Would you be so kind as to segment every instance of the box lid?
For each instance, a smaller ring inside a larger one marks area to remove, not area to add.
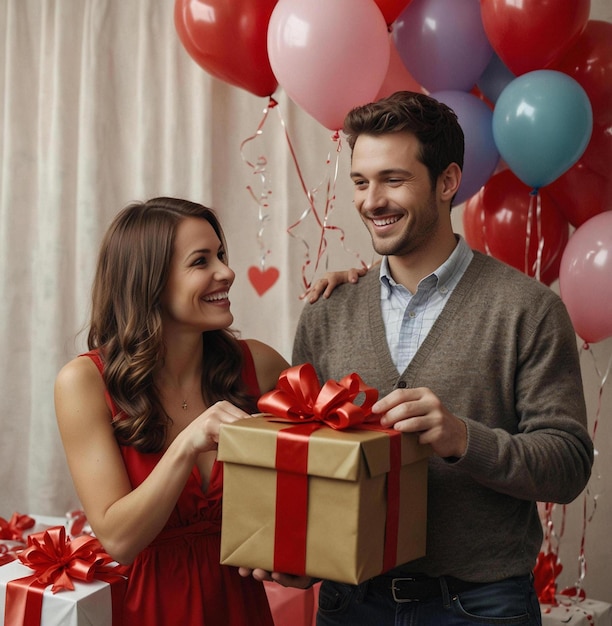
[[[322,424],[319,429],[310,435],[308,446],[308,474],[342,480],[354,481],[361,478],[360,474],[365,471],[370,477],[388,472],[390,468],[389,435],[383,431],[350,429],[346,430],[335,430]],[[257,416],[221,426],[218,453],[218,461],[275,469],[277,435],[279,431],[291,428],[295,423],[275,421],[274,416]],[[431,455],[431,448],[418,443],[417,435],[405,433],[401,435],[402,465],[413,463]]]

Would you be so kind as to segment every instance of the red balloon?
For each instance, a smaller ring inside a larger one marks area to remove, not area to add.
[[[531,188],[523,183],[509,170],[503,170],[489,179],[477,194],[466,201],[463,214],[464,234],[469,245],[498,259],[533,277],[537,275],[539,257],[539,280],[549,286],[558,276],[560,259],[569,237],[569,224],[559,211],[552,197],[543,190],[539,191],[541,212],[538,217],[536,198],[530,194]],[[532,231],[527,232],[528,222]],[[528,220],[531,205],[531,220]],[[527,243],[529,244],[526,258]]]
[[[607,178],[587,167],[582,160],[580,160],[564,174],[546,187],[546,191],[555,201],[560,211],[570,223],[577,228],[592,217],[605,211],[612,210],[612,178]]]
[[[590,20],[581,34],[563,56],[555,61],[552,68],[570,75],[581,85],[588,95],[593,111],[594,121],[604,124],[612,122],[612,23],[594,20]]]
[[[375,2],[381,11],[385,19],[386,24],[389,25],[393,22],[410,2],[412,0],[375,0]]]
[[[277,0],[184,0],[176,0],[174,8],[175,27],[182,44],[191,57],[205,70],[212,75],[230,84],[244,89],[258,96],[270,96],[276,89],[278,84],[270,66],[267,50],[267,30],[270,17]]]
[[[477,193],[465,202],[462,215],[463,223],[464,237],[471,248],[479,251],[485,254],[489,254],[485,238],[485,211],[482,202],[483,188]]]
[[[585,151],[580,159],[589,167],[606,178],[612,176],[610,165],[612,162],[612,120],[608,123],[594,122],[590,140]]]
[[[405,66],[396,47],[392,36],[390,34],[389,39],[390,53],[389,62],[386,75],[376,97],[376,100],[389,96],[398,91],[412,91],[422,93],[426,93],[423,87],[413,77]]]
[[[590,11],[590,0],[517,0],[480,0],[483,23],[489,42],[497,54],[511,72],[517,76],[533,70],[546,68],[572,46],[587,24]]]

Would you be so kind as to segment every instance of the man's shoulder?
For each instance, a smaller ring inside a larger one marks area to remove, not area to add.
[[[500,260],[475,250],[474,257],[466,275],[476,273],[480,284],[489,282],[496,285],[496,291],[502,293],[507,291],[524,293],[557,299],[558,295],[546,285],[535,278],[528,275]]]

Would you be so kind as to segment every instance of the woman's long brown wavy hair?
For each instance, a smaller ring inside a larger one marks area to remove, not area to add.
[[[160,197],[141,203],[130,204],[115,217],[102,241],[92,292],[92,311],[88,337],[89,350],[98,349],[104,362],[104,378],[107,389],[119,412],[113,423],[117,439],[121,445],[132,446],[142,452],[157,452],[163,449],[171,419],[164,410],[153,378],[163,363],[165,348],[163,344],[160,297],[167,282],[177,226],[184,218],[201,218],[209,222],[226,250],[225,237],[215,213],[202,205],[181,199]],[[203,332],[202,395],[208,406],[219,400],[227,400],[252,413],[256,409],[255,400],[248,392],[241,376],[243,361],[242,351],[234,334],[230,329]]]

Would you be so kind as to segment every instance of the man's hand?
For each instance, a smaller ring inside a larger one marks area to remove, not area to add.
[[[397,389],[375,403],[372,408],[373,413],[380,415],[381,419],[381,425],[403,432],[418,433],[420,444],[430,444],[434,453],[443,458],[464,456],[467,445],[467,427],[463,420],[449,412],[436,395],[430,389],[424,388]]]

